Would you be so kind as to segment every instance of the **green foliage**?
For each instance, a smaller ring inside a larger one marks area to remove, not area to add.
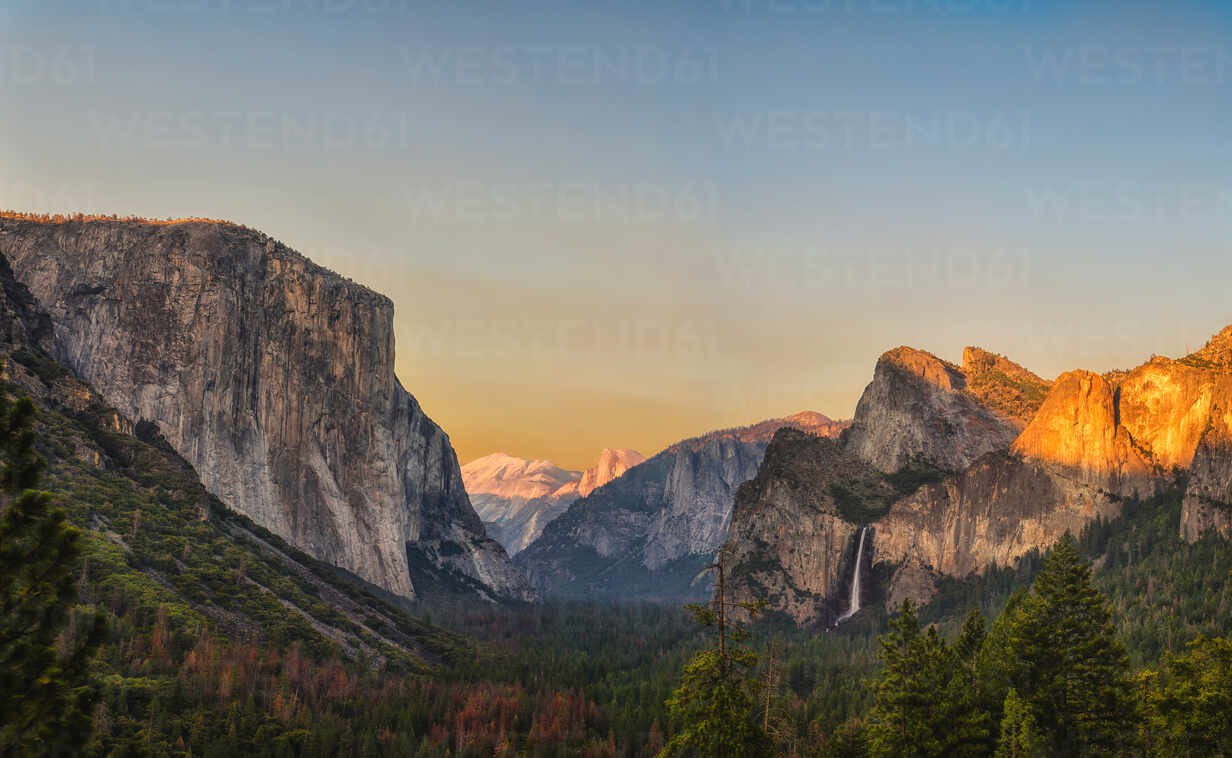
[[[1035,720],[1033,712],[1029,704],[1019,697],[1017,691],[1012,688],[1008,691],[1003,707],[1004,715],[1001,725],[1000,740],[995,754],[996,758],[1048,758],[1051,754]]]
[[[1090,568],[1079,556],[1075,541],[1067,534],[1054,546],[1029,594],[1004,614],[1004,655],[990,667],[996,685],[1015,689],[1030,709],[1041,734],[1052,752],[1067,755],[1121,755],[1126,748],[1124,727],[1129,722],[1133,704],[1128,700],[1129,664],[1123,646],[1114,638],[1112,618],[1105,599],[1091,583]]]
[[[863,525],[875,521],[888,511],[893,499],[886,491],[859,480],[852,479],[844,482],[831,482],[827,488],[827,492],[833,498],[839,517],[850,523]]]
[[[0,390],[0,449],[4,456],[2,482],[5,501],[0,517],[0,693],[0,755],[59,755],[79,752],[92,733],[89,710],[96,694],[88,678],[88,667],[106,632],[105,619],[99,613],[73,615],[77,595],[76,571],[80,554],[79,531],[67,525],[64,511],[51,509],[51,495],[33,490],[43,463],[33,454],[33,404],[26,398],[11,404]]]
[[[886,475],[886,479],[901,497],[910,494],[926,484],[938,483],[944,479],[948,473],[924,461],[918,460],[913,460],[897,471]]]
[[[883,668],[874,685],[876,701],[868,722],[869,754],[873,756],[932,756],[981,755],[988,740],[987,716],[975,694],[975,653],[983,639],[982,620],[971,619],[957,645],[952,650],[933,627],[921,632],[915,610],[909,601],[904,601],[899,613],[890,623],[890,632],[881,639]]]
[[[702,758],[751,758],[770,755],[770,739],[753,717],[757,684],[751,673],[757,663],[757,655],[743,644],[750,636],[746,629],[728,621],[727,610],[738,608],[754,618],[760,610],[762,603],[737,603],[728,601],[724,594],[723,566],[718,566],[720,578],[714,608],[696,604],[687,606],[697,624],[715,631],[715,645],[697,653],[684,669],[681,685],[667,701],[669,714],[677,729],[659,753],[657,758],[674,758],[678,756],[698,756]]]
[[[1200,638],[1190,643],[1185,653],[1169,655],[1158,672],[1144,672],[1140,682],[1148,716],[1143,736],[1154,755],[1195,756],[1232,756],[1232,640]]]
[[[36,433],[14,448],[49,460],[43,485],[54,494],[39,506],[63,510],[80,535],[78,608],[53,644],[59,656],[88,635],[90,612],[106,613],[112,632],[92,665],[98,701],[89,714],[98,734],[87,755],[425,756],[572,755],[650,757],[666,746],[662,730],[679,737],[693,723],[718,743],[681,752],[719,750],[757,734],[763,700],[754,697],[753,667],[730,662],[740,686],[714,688],[715,646],[675,608],[643,603],[614,607],[585,603],[531,607],[431,606],[433,625],[374,589],[296,550],[207,495],[193,472],[146,422],[127,435],[110,407],[37,402]],[[1023,687],[1015,677],[1035,677],[1068,693],[1049,659],[1025,654],[1020,641],[1031,617],[1046,618],[1036,592],[1021,592],[1043,571],[1044,557],[1029,555],[1015,565],[963,580],[942,579],[937,600],[924,608],[910,644],[897,643],[901,685],[884,690],[876,659],[888,618],[878,606],[837,630],[823,632],[761,622],[756,639],[736,643],[758,660],[772,643],[781,662],[781,686],[774,702],[775,740],[783,754],[862,756],[889,738],[876,733],[897,711],[920,713],[924,737],[905,754],[990,755],[1007,745],[1027,755],[1052,734],[1037,713],[1039,684]],[[1219,755],[1226,742],[1227,642],[1213,638],[1182,653],[1191,638],[1227,636],[1232,621],[1232,553],[1217,535],[1189,544],[1179,540],[1180,492],[1126,503],[1121,518],[1089,524],[1074,547],[1100,568],[1086,579],[1109,600],[1110,626],[1136,668],[1164,664],[1139,674],[1136,709],[1116,717],[1122,733],[1142,740],[1119,749],[1157,755]],[[652,596],[655,582],[624,560],[577,584],[579,595],[611,582],[636,581]],[[1053,642],[1088,652],[1068,655],[1079,663],[1076,690],[1095,674],[1080,623]],[[683,587],[702,566],[682,563],[677,571]],[[1037,623],[1029,640],[1047,639],[1047,630]],[[909,634],[900,617],[891,636]],[[684,690],[674,714],[667,703]]]

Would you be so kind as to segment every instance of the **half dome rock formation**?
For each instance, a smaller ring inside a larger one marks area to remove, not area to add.
[[[1010,366],[1029,376],[1034,376],[1004,359],[976,349],[967,349],[972,361],[969,368],[982,379],[973,390],[966,371],[931,354],[908,347],[899,347],[880,356],[872,380],[860,398],[851,427],[844,437],[846,448],[888,474],[919,463],[949,472],[961,471],[986,452],[1008,448],[1022,426],[1018,417],[1027,412],[1026,399],[999,402],[996,389],[1004,383],[999,376],[1010,376],[1003,370],[994,373],[988,364]]]
[[[807,412],[742,428],[721,430],[675,444],[576,502],[544,528],[542,535],[516,557],[516,563],[525,569],[533,585],[543,594],[562,597],[659,598],[705,597],[711,578],[697,576],[726,537],[736,488],[755,475],[770,439],[777,429],[790,425],[834,436],[847,427],[820,414]]]
[[[564,485],[556,494],[560,497],[565,497],[571,494],[577,497],[586,497],[599,488],[622,475],[631,468],[643,462],[646,458],[636,450],[621,448],[605,448],[601,452],[598,462],[584,472],[576,483]]]
[[[467,591],[491,597],[528,598],[529,589],[499,544],[488,537],[466,494],[450,440],[395,378],[391,300],[324,269],[260,232],[221,222],[153,222],[106,220],[37,221],[8,215],[0,218],[0,252],[53,320],[58,357],[129,418],[151,421],[223,502],[307,552],[407,599],[441,591]]]
[[[601,453],[597,464],[583,472],[565,470],[546,460],[529,460],[498,453],[483,457],[461,467],[463,480],[472,502],[488,530],[512,555],[524,549],[539,536],[546,525],[566,510],[571,503],[610,482],[645,459],[636,450],[606,448]]]

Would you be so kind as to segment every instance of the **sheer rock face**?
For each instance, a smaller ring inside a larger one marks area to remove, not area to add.
[[[895,493],[882,474],[835,442],[786,427],[775,435],[755,478],[741,485],[736,495],[731,528],[723,553],[729,569],[731,598],[738,601],[767,600],[767,609],[784,613],[800,624],[833,621],[847,606],[847,592],[854,567],[859,526],[850,518],[844,518],[836,496],[840,487],[889,501]]]
[[[538,590],[547,595],[675,598],[704,595],[709,590],[710,576],[697,576],[726,537],[737,487],[755,475],[773,431],[788,425],[837,436],[847,425],[808,411],[785,419],[775,419],[745,428],[724,430],[677,443],[571,505],[567,511],[545,527],[541,536],[516,558]]]
[[[963,370],[928,353],[906,347],[899,347],[882,355],[876,366],[873,379],[860,397],[850,431],[845,436],[846,447],[852,452],[887,473],[897,471],[912,463],[924,463],[946,471],[961,471],[986,452],[1007,449],[1017,434],[1019,426],[1012,418],[985,405],[968,388],[968,379]]]
[[[1182,537],[1193,541],[1209,530],[1232,536],[1232,327],[1227,328],[1196,353],[1179,360],[1156,357],[1134,370],[1103,375],[1074,370],[1049,383],[1001,357],[968,347],[961,369],[921,352],[902,347],[883,355],[845,441],[847,449],[887,473],[917,459],[955,472],[898,499],[872,525],[873,575],[890,577],[884,596],[892,606],[909,597],[921,603],[933,596],[937,575],[961,576],[1012,563],[1032,550],[1045,550],[1068,530],[1077,533],[1095,517],[1113,518],[1120,513],[1120,498],[1146,497],[1177,485],[1188,472],[1181,524]],[[836,526],[834,509],[801,507],[798,494],[766,474],[776,456],[769,453],[755,482],[764,484],[757,497],[742,491],[731,529],[731,547],[742,541],[736,572],[751,565],[759,587],[789,598],[775,604],[801,622],[820,621],[842,603],[845,584],[834,585],[826,567],[849,565],[852,548],[841,536],[854,534],[858,518]],[[775,465],[796,471],[776,477],[813,481],[813,500],[819,503],[828,474],[803,459]],[[884,498],[867,486],[858,492],[865,505]],[[989,414],[1006,422],[999,433],[989,419]],[[1022,429],[1011,445],[1005,430]]]
[[[155,421],[163,435],[197,470],[208,489],[229,505],[307,552],[394,593],[411,598],[436,588],[416,587],[414,571],[426,561],[432,576],[494,597],[526,597],[529,589],[498,544],[488,538],[465,493],[455,454],[447,437],[400,385],[393,373],[392,303],[387,298],[325,270],[268,237],[242,227],[212,222],[155,223],[101,220],[48,223],[0,217],[0,251],[54,321],[58,356],[128,417]]]
[[[1232,536],[1232,411],[1221,409],[1198,444],[1190,469],[1187,488],[1182,507],[1181,536],[1192,543],[1208,531],[1215,531],[1226,537]]]
[[[923,567],[944,575],[964,576],[991,566],[1007,566],[1033,549],[1045,549],[1068,530],[1076,534],[1097,515],[1110,519],[1119,513],[1119,503],[1103,489],[1060,475],[1046,467],[1011,453],[1002,452],[985,455],[963,473],[926,486],[894,504],[876,526],[873,563]],[[929,597],[910,591],[891,592],[891,602],[908,597],[919,603]]]
[[[1099,375],[1084,371],[1071,371],[1059,377],[1043,406],[1012,446],[1013,453],[1046,465],[1065,477],[1124,496],[1153,494],[1157,483],[1156,470],[1126,427],[1120,423],[1121,391]]]

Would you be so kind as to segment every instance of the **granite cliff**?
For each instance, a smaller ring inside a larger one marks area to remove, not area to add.
[[[727,535],[736,487],[754,476],[771,437],[780,427],[793,426],[833,437],[847,425],[808,411],[788,418],[770,420],[748,427],[718,431],[677,443],[571,505],[566,512],[547,525],[540,537],[514,559],[541,593],[552,596],[629,598],[634,597],[678,598],[704,596],[709,587],[709,577],[698,575]]]
[[[0,252],[54,323],[55,355],[127,417],[153,422],[169,443],[196,469],[207,488],[223,502],[318,559],[331,563],[397,595],[412,598],[440,591],[472,592],[491,597],[528,598],[531,592],[501,547],[487,536],[466,495],[450,440],[394,377],[393,305],[388,299],[320,267],[261,232],[221,222],[151,222],[98,219],[52,222],[7,215],[0,218]]]

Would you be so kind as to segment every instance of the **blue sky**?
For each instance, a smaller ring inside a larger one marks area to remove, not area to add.
[[[0,208],[226,218],[260,228],[320,262],[390,295],[397,305],[398,373],[468,459],[497,449],[582,466],[604,445],[654,450],[688,434],[809,408],[849,416],[880,352],[904,342],[956,360],[967,343],[1002,352],[1048,377],[1077,366],[1099,370],[1134,365],[1153,353],[1180,354],[1231,321],[1229,93],[1232,88],[1232,19],[1226,4],[1189,2],[1143,4],[984,0],[751,0],[420,4],[401,0],[57,0],[0,4]]]

